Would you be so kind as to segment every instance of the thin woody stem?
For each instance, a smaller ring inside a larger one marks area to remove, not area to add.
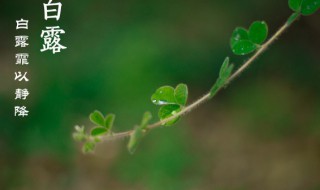
[[[288,21],[280,28],[277,31],[268,41],[261,45],[259,49],[240,67],[230,76],[225,85],[229,84],[231,82],[247,69],[270,45],[278,39],[280,35],[284,33],[284,31],[299,17],[297,17],[293,19],[295,20]],[[193,110],[197,107],[211,99],[210,94],[211,93],[207,93],[199,99],[194,102],[191,104],[185,107],[179,112],[174,115],[162,120],[152,124],[148,125],[147,130],[153,129],[161,126],[168,122]],[[135,130],[131,130],[123,132],[115,133],[111,135],[101,137],[101,140],[114,140],[119,139],[130,136],[134,131]],[[221,88],[217,91],[219,91],[223,88]]]

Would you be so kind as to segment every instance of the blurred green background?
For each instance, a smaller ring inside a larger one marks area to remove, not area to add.
[[[124,1],[91,0],[85,1],[63,1],[61,21],[44,20],[42,4],[48,1],[25,1],[12,0],[0,2],[0,65],[0,190],[98,190],[109,189],[194,190],[249,190],[253,189],[276,190],[320,190],[320,56],[320,17],[319,12],[312,16],[302,18],[287,32],[237,80],[213,100],[194,111],[173,127],[153,130],[145,139],[135,154],[131,156],[126,149],[126,140],[99,145],[94,155],[82,155],[79,145],[70,138],[75,125],[90,125],[87,116],[95,109],[116,114],[115,131],[129,130],[139,122],[144,111],[149,110],[156,115],[157,107],[151,104],[150,96],[161,85],[175,85],[181,82],[188,84],[190,92],[189,102],[195,100],[207,91],[216,79],[220,65],[226,56],[230,55],[237,67],[248,57],[233,56],[229,46],[229,37],[236,26],[248,27],[253,20],[265,20],[269,25],[271,35],[291,14],[286,1],[223,0],[207,1],[200,0]],[[68,48],[53,56],[50,52],[39,52],[42,47],[41,30],[47,26],[59,26],[66,31],[60,41]],[[30,35],[29,46],[25,48],[15,48],[14,36],[20,34]],[[28,88],[31,94],[26,101],[14,100],[15,88]],[[15,65],[15,53],[28,52],[30,64],[26,66]],[[30,112],[27,118],[13,117],[16,105],[26,105]],[[14,71],[28,71],[30,82],[26,83],[14,81]],[[29,19],[29,30],[15,30],[17,19]]]

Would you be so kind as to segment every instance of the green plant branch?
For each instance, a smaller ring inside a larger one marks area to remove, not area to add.
[[[276,31],[276,32],[270,39],[260,46],[258,50],[240,67],[228,78],[224,85],[218,88],[217,92],[221,90],[224,87],[235,79],[249,67],[261,54],[267,50],[269,46],[279,38],[294,21],[298,19],[300,14],[293,13],[285,24]],[[153,129],[162,126],[166,123],[175,119],[180,116],[182,116],[193,110],[199,106],[212,98],[210,92],[209,92],[194,102],[189,105],[185,107],[179,112],[178,112],[172,116],[152,124],[148,125],[145,129],[145,131]],[[135,130],[129,130],[129,131],[114,133],[110,133],[110,134],[98,137],[101,141],[115,140],[123,138],[128,137],[133,134]]]
[[[225,59],[220,69],[218,78],[208,93],[189,105],[186,105],[188,96],[188,87],[184,84],[179,84],[174,88],[171,86],[163,86],[157,89],[151,97],[151,102],[160,107],[158,114],[160,121],[152,124],[148,124],[152,116],[150,112],[145,112],[140,125],[136,125],[133,130],[115,133],[111,131],[115,117],[114,113],[105,116],[97,110],[91,113],[89,117],[91,121],[95,126],[91,130],[89,134],[85,132],[84,126],[80,127],[76,125],[73,135],[74,139],[84,143],[82,149],[85,153],[94,151],[96,143],[111,140],[115,140],[130,136],[128,147],[129,152],[132,153],[136,150],[142,138],[149,130],[163,126],[170,126],[176,123],[180,117],[190,112],[202,104],[214,97],[218,92],[224,88],[240,75],[263,53],[281,36],[292,23],[298,19],[300,15],[306,16],[315,13],[320,7],[320,0],[289,0],[288,5],[294,12],[288,19],[285,24],[280,27],[273,36],[267,40],[268,32],[268,25],[263,21],[256,21],[252,23],[248,29],[240,27],[235,28],[230,39],[230,45],[234,54],[239,55],[244,55],[255,52],[252,56],[239,67],[236,71],[232,73],[234,65],[229,63],[229,56]]]

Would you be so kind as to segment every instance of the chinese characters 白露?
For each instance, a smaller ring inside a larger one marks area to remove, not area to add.
[[[40,35],[43,40],[43,46],[41,50],[40,49],[41,52],[48,51],[52,51],[53,54],[61,52],[61,50],[68,48],[64,46],[65,45],[60,44],[60,34],[65,34],[65,31],[58,26],[50,26],[43,30],[42,29],[41,35]],[[42,4],[44,5],[44,19],[46,20],[51,19],[55,19],[57,22],[60,18],[62,5],[60,2],[53,3],[52,0],[48,0],[50,2]]]

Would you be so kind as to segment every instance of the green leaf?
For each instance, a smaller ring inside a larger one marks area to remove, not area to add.
[[[81,126],[81,127],[77,125],[76,127],[75,125],[75,132],[73,134],[73,139],[76,141],[80,142],[86,139],[86,135],[84,130],[84,126]]]
[[[219,77],[221,77],[223,74],[224,76],[224,74],[228,69],[230,60],[229,57],[226,57],[220,69],[219,73]]]
[[[248,35],[248,31],[245,29],[241,27],[238,27],[233,31],[232,36],[230,42],[231,47],[233,47],[235,43],[236,43],[243,40],[247,40],[249,39]]]
[[[154,94],[152,95],[151,100],[154,104],[158,105],[162,105],[175,104],[176,102],[174,95],[174,88],[170,86],[164,86],[159,88],[158,88]]]
[[[84,126],[81,126],[81,127],[77,125],[75,127],[75,131],[84,133]]]
[[[90,153],[94,151],[95,147],[95,142],[89,141],[85,143],[84,144],[82,148],[83,153]]]
[[[162,106],[159,110],[158,115],[161,121],[162,120],[163,120],[176,114],[181,111],[181,106],[179,105],[174,104],[172,105],[168,105]],[[178,121],[180,117],[177,117],[163,124],[165,126],[170,126],[174,124]]]
[[[301,5],[303,0],[289,0],[288,2],[289,6],[292,10],[296,12],[300,12]]]
[[[136,126],[134,131],[130,136],[130,137],[127,147],[129,152],[132,154],[135,152],[143,136],[143,129],[139,128],[141,127]]]
[[[73,139],[78,142],[80,142],[84,141],[86,137],[85,134],[80,133],[78,132],[74,132],[72,135]]]
[[[248,32],[249,39],[254,43],[258,44],[262,44],[266,39],[268,34],[268,28],[267,24],[263,21],[256,21],[251,24],[251,25]]]
[[[110,131],[112,129],[115,118],[115,115],[113,114],[108,114],[105,119],[104,122],[104,128],[105,126],[107,130]]]
[[[234,54],[239,55],[245,55],[250,53],[256,50],[258,46],[257,44],[261,44],[262,43],[266,40],[268,32],[268,28],[265,22],[261,21],[257,21],[253,23],[252,23],[248,32],[245,28],[238,27],[233,31],[230,42],[231,48]]]
[[[103,141],[101,140],[103,139],[99,138],[99,136],[94,136],[93,140],[95,143],[99,143]]]
[[[230,66],[229,61],[229,57],[227,57],[224,61],[220,69],[219,76],[212,88],[211,87],[210,94],[210,98],[211,98],[217,93],[219,89],[225,86],[227,81],[231,75],[232,73],[233,67],[232,63]]]
[[[234,66],[233,65],[232,63],[230,66],[229,61],[229,57],[227,57],[224,61],[221,67],[219,74],[219,78],[223,79],[221,80],[223,81],[227,81],[229,77],[230,77]]]
[[[97,136],[102,135],[108,132],[108,129],[107,129],[103,127],[96,127],[91,130],[91,135],[93,136]]]
[[[146,129],[150,120],[151,120],[152,116],[150,112],[145,112],[142,119],[140,126],[136,126],[134,131],[130,136],[129,142],[127,146],[129,152],[132,154],[135,152],[140,142],[146,131]]]
[[[301,14],[306,16],[309,15],[310,15],[316,12],[320,7],[320,0],[303,0],[301,6]]]
[[[178,84],[174,91],[174,94],[176,102],[177,103],[183,106],[185,106],[187,101],[188,95],[188,90],[187,85],[183,84],[179,84],[179,86]]]
[[[221,80],[222,79],[218,78],[215,83],[210,90],[210,94],[209,98],[211,98],[215,96],[219,90],[221,86]]]
[[[320,7],[320,0],[289,0],[288,2],[289,6],[293,11],[297,12],[301,12],[301,14],[306,16],[315,13]]]
[[[152,117],[152,114],[149,112],[145,112],[142,119],[140,126],[141,129],[146,129],[148,124]]]
[[[80,142],[84,140],[85,140],[85,135],[78,132],[74,132],[72,135],[73,139],[78,142]]]
[[[237,55],[245,55],[250,53],[256,50],[257,46],[252,42],[248,40],[241,40],[243,41],[239,41],[233,44],[232,49],[233,53]]]
[[[104,117],[101,112],[100,112],[96,110],[94,112],[90,114],[89,119],[90,117],[91,122],[99,126],[104,126]]]

